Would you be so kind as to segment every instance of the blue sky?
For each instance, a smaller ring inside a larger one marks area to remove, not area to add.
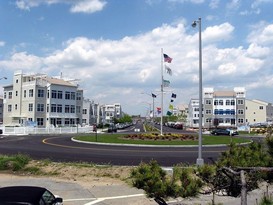
[[[173,105],[188,104],[191,98],[198,98],[198,28],[191,28],[191,23],[201,17],[202,23],[203,83],[203,87],[212,87],[216,90],[231,90],[235,87],[246,87],[247,99],[257,99],[273,103],[273,16],[272,12],[273,0],[129,0],[6,0],[0,2],[0,78],[6,76],[7,80],[1,79],[0,87],[12,83],[13,72],[20,70],[27,74],[34,73],[44,73],[54,77],[61,74],[66,77],[79,79],[79,84],[84,90],[84,96],[101,104],[121,103],[126,113],[133,114],[145,114],[153,99],[144,93],[159,93],[161,81],[161,48],[173,59],[172,63],[167,65],[174,71],[172,77],[164,72],[164,78],[171,82],[164,99],[164,104],[168,107],[171,92],[178,94]],[[160,98],[156,98],[155,105],[160,107]]]

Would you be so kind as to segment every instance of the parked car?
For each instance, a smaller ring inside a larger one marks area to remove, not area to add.
[[[0,205],[14,205],[18,204],[36,205],[40,204],[53,205],[62,205],[63,203],[63,199],[51,193],[50,191],[43,187],[29,186],[11,186],[7,187],[4,187],[0,188]]]
[[[117,132],[117,128],[114,124],[110,124],[108,128],[108,132],[110,133],[111,132]]]
[[[232,135],[232,136],[240,134],[235,130],[227,129],[222,129],[218,128],[218,129],[213,130],[212,129],[211,134],[216,135]]]

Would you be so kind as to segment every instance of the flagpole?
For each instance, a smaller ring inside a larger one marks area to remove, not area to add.
[[[163,48],[161,48],[161,125],[160,129],[161,133],[159,134],[163,135],[163,82],[164,84],[163,80],[164,82],[163,75]]]

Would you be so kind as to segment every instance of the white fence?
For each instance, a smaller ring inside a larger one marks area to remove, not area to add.
[[[19,135],[38,134],[56,134],[73,133],[89,133],[93,132],[93,128],[92,126],[90,127],[60,127],[56,128],[52,127],[46,128],[26,127],[1,127],[2,130],[4,135]]]

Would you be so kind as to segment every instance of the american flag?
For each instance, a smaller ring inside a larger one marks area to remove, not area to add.
[[[167,55],[168,54],[163,54],[164,58],[164,62],[172,63],[170,62],[172,62],[172,58]]]

